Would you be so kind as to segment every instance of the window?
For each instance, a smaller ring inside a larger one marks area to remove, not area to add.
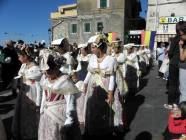
[[[106,8],[107,6],[107,0],[100,0],[100,8]]]
[[[97,7],[100,8],[105,8],[109,7],[109,0],[97,0]]]
[[[97,32],[101,32],[103,29],[103,22],[98,22],[97,25]]]
[[[91,32],[91,28],[90,23],[84,23],[84,32]]]
[[[75,34],[76,32],[77,34],[77,24],[71,24],[71,33]]]

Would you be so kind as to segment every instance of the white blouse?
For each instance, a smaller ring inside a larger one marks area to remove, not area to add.
[[[69,76],[73,69],[72,67],[74,63],[74,59],[71,55],[70,52],[68,52],[62,55],[66,60],[66,64],[60,68],[60,71],[65,74],[69,74]]]
[[[51,94],[52,93],[48,92],[47,97],[44,90],[45,90],[48,89],[55,90],[53,91],[57,93],[57,96],[64,96],[64,98],[66,102],[66,116],[65,125],[70,124],[72,124],[74,120],[73,115],[71,113],[75,111],[76,111],[76,93],[80,93],[79,92],[77,88],[72,82],[67,75],[63,75],[55,81],[54,82],[50,82],[46,77],[44,74],[41,80],[41,84],[43,88],[43,95],[41,108],[40,112],[42,113],[44,108],[45,102],[50,98]]]
[[[29,86],[29,90],[26,94],[27,97],[36,103],[37,106],[40,106],[41,102],[42,94],[42,89],[40,85],[40,79],[42,75],[41,71],[40,70],[39,66],[35,65],[32,66],[28,68],[26,65],[27,64],[22,64],[22,65],[18,73],[19,78],[20,77],[23,77],[23,83]]]
[[[96,55],[91,55],[91,56],[88,67],[88,73],[84,81],[84,84],[88,84],[91,74],[92,74],[91,71],[95,69],[100,69],[102,73],[109,73],[111,74],[110,77],[108,90],[111,91],[115,90],[114,89],[115,83],[114,85],[115,81],[115,77],[114,74],[113,74],[116,68],[116,63],[117,65],[116,59],[111,56],[106,56],[101,63],[98,63],[98,62],[97,58],[98,59]]]
[[[116,56],[115,54],[114,57],[115,57],[120,68],[122,72],[124,78],[126,74],[126,63],[125,65],[126,57],[124,54],[124,53],[118,53],[120,54]]]
[[[126,60],[126,64],[130,65],[137,69],[138,70],[139,70],[139,66],[137,57],[137,53],[136,52],[132,52],[134,53],[127,54]]]

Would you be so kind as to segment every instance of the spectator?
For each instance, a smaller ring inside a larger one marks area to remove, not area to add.
[[[179,89],[181,94],[180,95],[180,102],[185,101],[186,101],[186,85],[185,87],[186,83],[186,23],[185,26],[185,30],[184,35],[181,36],[181,39],[179,43],[180,54],[180,58],[179,71],[179,82],[180,84]]]
[[[161,66],[163,62],[163,60],[165,56],[165,43],[162,42],[160,45],[161,46],[157,48],[158,64],[158,70],[159,70]],[[155,78],[163,78],[163,73],[162,73],[159,71],[158,72],[158,76]]]
[[[4,64],[3,62],[2,65],[2,75],[3,85],[3,89],[9,88],[8,87],[8,86],[11,82],[14,76],[16,76],[21,65],[20,61],[18,60],[18,56],[15,50],[14,45],[16,43],[11,40],[9,40],[5,42],[5,46],[6,45],[3,49],[2,52],[5,56]]]
[[[176,29],[177,35],[173,38],[171,43],[169,53],[168,51],[168,56],[170,61],[169,66],[169,79],[168,96],[168,104],[178,103],[179,99],[179,65],[178,67],[179,63],[179,57],[180,53],[179,48],[180,35],[182,35],[183,34],[182,27],[185,22],[183,21],[176,23]]]
[[[171,138],[169,139],[171,139],[175,138],[173,139],[179,138],[183,135],[181,134],[186,134],[186,102],[181,102],[183,103],[180,103],[178,107],[173,107],[171,110],[170,114],[169,115],[168,124],[168,128]]]

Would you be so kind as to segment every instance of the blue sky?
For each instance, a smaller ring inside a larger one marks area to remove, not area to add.
[[[27,41],[28,42],[38,41],[45,40],[48,42],[48,28],[50,27],[50,23],[49,16],[50,18],[50,13],[56,11],[58,6],[64,4],[72,3],[76,1],[77,0],[0,0],[0,44],[3,45],[4,40],[11,39],[15,40],[22,39]],[[147,0],[141,0],[142,2],[142,8],[143,10],[144,11]],[[144,16],[145,15],[143,11],[140,15]]]

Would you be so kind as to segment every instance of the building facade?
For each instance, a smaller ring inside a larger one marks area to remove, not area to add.
[[[115,37],[117,37],[123,40],[126,32],[133,28],[131,25],[131,22],[134,23],[134,21],[139,15],[140,10],[139,6],[140,2],[137,0],[77,0],[77,4],[62,6],[58,8],[58,12],[52,13],[51,12],[52,28],[52,40],[53,40],[64,37],[70,38],[69,39],[71,43],[77,42],[78,43],[83,43],[87,42],[90,37],[90,36],[94,35],[98,32],[113,33],[115,33]],[[134,5],[137,4],[138,6]],[[132,20],[129,19],[134,19]]]
[[[181,21],[186,20],[186,0],[149,0],[148,3],[147,22],[146,26],[146,30],[151,31],[156,31],[156,44],[159,42],[168,42],[169,38],[174,37],[176,33],[175,26],[177,22]]]

